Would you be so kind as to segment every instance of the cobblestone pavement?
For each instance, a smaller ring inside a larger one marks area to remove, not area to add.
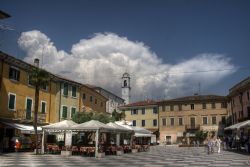
[[[209,155],[205,152],[204,148],[181,148],[173,146],[153,146],[149,152],[146,152],[125,154],[121,156],[106,156],[105,158],[97,159],[93,157],[72,156],[68,157],[64,157],[60,155],[35,155],[32,153],[14,153],[4,154],[0,155],[0,167],[7,166],[19,167],[34,166],[45,167],[74,166],[102,167],[104,166],[111,167],[109,166],[126,167],[143,167],[161,167],[165,166],[174,167],[197,167],[195,166],[204,167],[227,167],[231,166],[236,167],[245,167],[250,166],[250,162],[248,162],[249,155],[244,155],[226,151],[222,151],[221,154],[214,153]]]

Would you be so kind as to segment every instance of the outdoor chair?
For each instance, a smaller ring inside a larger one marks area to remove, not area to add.
[[[89,156],[94,156],[95,154],[95,147],[88,147],[88,151],[87,151]]]
[[[112,154],[111,153],[111,146],[107,146],[105,150],[105,154],[108,155]]]
[[[111,154],[114,155],[116,154],[116,147],[115,146],[111,146]]]
[[[58,154],[60,151],[59,146],[55,145],[53,145],[52,148],[52,154]]]
[[[80,154],[82,155],[86,155],[88,150],[87,147],[80,147]]]
[[[53,146],[51,145],[47,145],[46,150],[47,153],[50,154],[52,153],[52,148]]]
[[[79,150],[77,146],[72,146],[72,155],[78,155],[79,154]]]

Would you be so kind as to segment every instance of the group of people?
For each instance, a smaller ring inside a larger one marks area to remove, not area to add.
[[[224,141],[224,148],[227,149],[231,149],[235,148],[237,150],[241,150],[242,148],[246,149],[244,150],[250,154],[250,134],[248,135],[242,135],[244,134],[240,135],[240,137],[237,135],[235,135],[225,136]]]
[[[208,154],[214,153],[215,152],[215,148],[217,148],[217,152],[220,153],[221,151],[221,144],[222,142],[220,138],[218,137],[216,139],[215,137],[207,139],[206,143],[207,141],[207,150]]]

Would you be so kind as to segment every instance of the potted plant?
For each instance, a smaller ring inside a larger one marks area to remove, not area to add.
[[[66,156],[71,156],[72,154],[71,146],[67,145],[68,146],[62,147],[61,154],[61,155]]]
[[[123,148],[122,146],[117,146],[117,148],[116,155],[120,156],[121,155],[124,153]]]
[[[132,145],[132,153],[137,153],[138,151],[138,147],[137,149],[136,145]]]

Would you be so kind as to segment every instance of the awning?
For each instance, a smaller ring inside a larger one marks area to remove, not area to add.
[[[250,127],[250,120],[248,120],[243,122],[242,122],[232,125],[228,127],[224,128],[224,130],[231,130],[238,129],[246,127]]]
[[[153,134],[149,134],[139,133],[135,133],[135,135],[133,136],[138,137],[151,137],[156,135]]]
[[[32,134],[36,133],[34,131],[34,127],[31,125],[27,125],[15,123],[11,123],[3,122],[2,123],[13,128],[20,130],[22,134]],[[41,127],[37,127],[38,134],[39,133],[41,133],[42,129]]]

